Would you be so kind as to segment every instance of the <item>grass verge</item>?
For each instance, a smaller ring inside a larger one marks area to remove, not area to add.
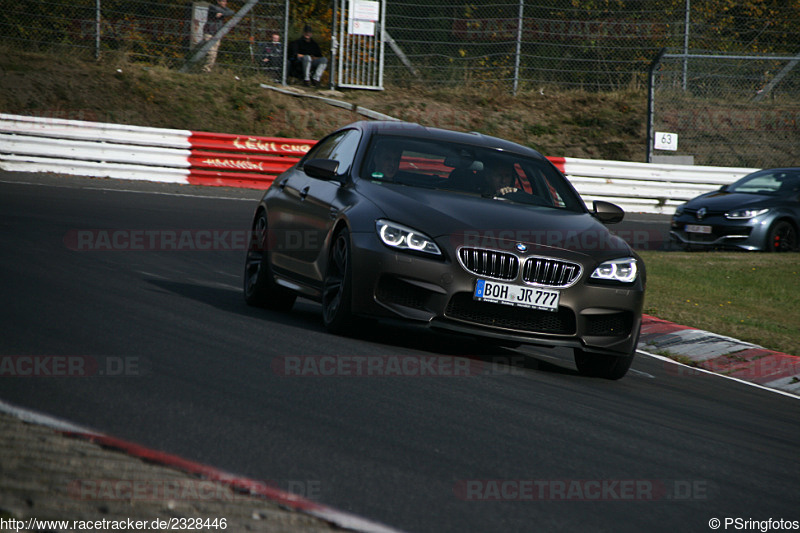
[[[645,301],[645,313],[662,319],[732,337],[770,349],[800,356],[800,254],[774,254],[699,252],[650,252],[640,252],[646,264],[648,280]]]
[[[14,49],[0,43],[0,109],[4,113],[249,135],[315,139],[363,117],[350,110],[331,106],[316,100],[284,95],[261,88],[260,83],[271,82],[263,74],[235,72],[220,67],[210,74],[184,74],[161,65],[150,65],[134,62],[122,53],[104,54],[99,61],[90,60],[71,49],[58,55]],[[646,95],[643,91],[622,90],[608,94],[521,87],[516,98],[503,88],[491,90],[479,87],[433,88],[422,85],[387,86],[385,91],[342,90],[332,95],[320,89],[300,89],[310,95],[323,95],[423,125],[496,135],[538,149],[547,155],[640,161],[645,159]]]

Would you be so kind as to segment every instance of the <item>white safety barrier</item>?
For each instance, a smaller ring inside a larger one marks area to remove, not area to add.
[[[189,172],[189,137],[192,131],[162,129],[61,119],[0,114],[0,168],[13,171],[51,172],[98,177],[180,183],[186,183]]]
[[[51,172],[100,177],[168,182],[265,188],[279,172],[290,166],[313,144],[313,140],[239,136],[58,119],[0,114],[0,169],[16,171]],[[551,157],[551,161],[567,176],[588,204],[595,200],[606,200],[617,204],[628,212],[672,214],[677,206],[700,194],[712,191],[758,169],[743,168],[639,163]]]
[[[89,176],[202,185],[267,188],[276,176],[294,164],[314,144],[315,140],[259,137],[153,128],[72,120],[0,114],[0,169],[15,171],[49,172]]]
[[[672,214],[677,206],[701,194],[719,189],[723,185],[732,183],[741,177],[758,169],[734,167],[720,167],[604,161],[572,158],[549,158],[570,180],[588,205],[594,200],[609,201],[618,205],[628,212],[636,212]]]

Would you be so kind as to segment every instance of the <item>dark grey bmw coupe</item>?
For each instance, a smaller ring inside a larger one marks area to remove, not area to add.
[[[517,144],[476,133],[462,133],[399,122],[358,122],[343,128],[320,140],[297,164],[276,178],[255,210],[244,275],[244,296],[247,304],[289,311],[298,295],[321,302],[324,326],[333,333],[348,333],[365,318],[401,319],[422,326],[514,344],[524,343],[574,348],[576,366],[582,374],[619,380],[628,371],[637,347],[645,288],[645,264],[624,241],[610,234],[604,225],[621,221],[624,214],[618,206],[597,200],[590,212],[566,178],[540,153]]]

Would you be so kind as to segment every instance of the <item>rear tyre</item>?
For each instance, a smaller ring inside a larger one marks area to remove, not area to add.
[[[592,377],[598,377],[611,380],[617,380],[625,376],[629,369],[635,356],[635,352],[627,356],[617,356],[587,352],[580,349],[574,349],[574,359],[578,370],[581,375]]]
[[[775,223],[770,229],[767,239],[765,250],[772,252],[785,252],[796,251],[798,248],[798,237],[797,230],[790,222],[783,220]]]
[[[260,210],[254,221],[246,257],[243,280],[244,299],[248,305],[266,308],[279,311],[290,311],[296,299],[296,294],[283,287],[279,286],[275,283],[269,259],[267,221],[267,214]]]
[[[337,334],[349,333],[353,329],[354,323],[352,312],[352,262],[350,241],[348,228],[344,228],[336,234],[329,255],[327,268],[323,283],[322,300],[323,324],[329,332]]]

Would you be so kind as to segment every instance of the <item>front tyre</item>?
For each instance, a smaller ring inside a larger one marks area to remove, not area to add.
[[[767,251],[776,252],[789,252],[798,250],[798,236],[797,231],[791,223],[784,220],[776,222],[770,229],[765,247]]]
[[[347,333],[352,330],[354,323],[352,312],[352,260],[349,230],[345,228],[336,234],[329,255],[326,273],[323,281],[322,304],[323,324],[330,333],[340,334]]]
[[[273,278],[268,249],[267,213],[260,209],[254,221],[246,257],[243,280],[244,299],[248,305],[266,308],[279,311],[290,311],[296,299],[296,294],[276,284]]]
[[[596,377],[613,380],[618,380],[625,376],[629,369],[635,356],[635,352],[627,356],[617,356],[587,352],[580,349],[574,349],[574,356],[575,363],[580,374],[585,376]]]

